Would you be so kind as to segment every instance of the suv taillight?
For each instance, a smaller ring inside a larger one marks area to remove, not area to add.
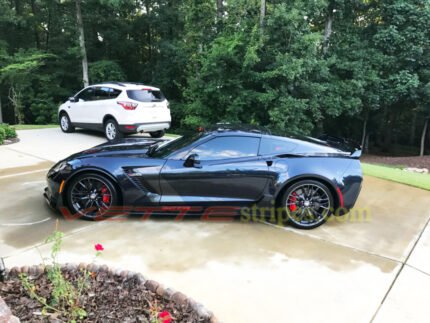
[[[135,110],[137,108],[138,104],[137,103],[129,102],[119,101],[116,103],[120,105],[126,110]]]

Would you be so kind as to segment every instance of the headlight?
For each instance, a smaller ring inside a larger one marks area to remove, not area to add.
[[[63,170],[70,166],[67,162],[63,161],[64,162],[60,162],[53,166],[48,173],[48,176],[50,176]]]

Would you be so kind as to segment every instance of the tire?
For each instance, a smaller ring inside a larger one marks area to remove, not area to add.
[[[104,132],[106,137],[108,141],[115,141],[119,139],[123,138],[123,133],[120,132],[118,124],[115,119],[109,119],[105,121],[104,126]]]
[[[66,195],[66,199],[67,205],[72,214],[77,215],[82,219],[94,221],[106,219],[109,215],[109,209],[119,205],[119,193],[112,181],[105,176],[94,173],[84,173],[73,178],[67,186]]]
[[[64,112],[60,114],[59,122],[61,130],[65,133],[71,133],[75,131],[75,128],[71,122],[69,117],[67,113]]]
[[[149,133],[152,138],[160,138],[164,136],[165,135],[165,131],[163,130],[158,130],[160,131],[151,132]]]
[[[325,223],[330,215],[331,215],[334,208],[334,201],[333,196],[329,188],[324,184],[315,180],[301,180],[288,187],[282,197],[282,207],[287,215],[288,220],[287,222],[293,226],[300,229],[313,229]]]

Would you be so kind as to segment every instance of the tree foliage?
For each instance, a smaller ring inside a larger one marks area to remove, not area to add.
[[[249,0],[137,0],[82,0],[81,5],[89,70],[90,83],[115,80],[142,82],[161,87],[172,104],[173,126],[177,129],[223,121],[259,124],[278,131],[317,135],[323,133],[354,138],[358,141],[369,142],[374,150],[396,151],[403,146],[412,144],[412,152],[417,153],[426,117],[430,117],[430,2],[419,0],[317,0],[313,1]],[[20,121],[41,123],[56,122],[56,106],[82,86],[82,70],[74,1],[37,0],[0,1],[0,96],[6,121],[13,123]]]

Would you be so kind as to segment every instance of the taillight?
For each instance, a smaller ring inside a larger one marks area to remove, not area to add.
[[[138,104],[137,103],[129,102],[119,101],[116,103],[120,105],[126,110],[135,110],[137,108]]]

